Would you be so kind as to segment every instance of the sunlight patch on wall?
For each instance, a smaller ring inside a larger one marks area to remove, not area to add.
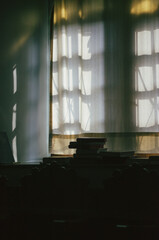
[[[16,127],[16,119],[17,115],[16,117],[17,113],[17,105],[16,103],[13,107],[12,114],[12,132],[15,131]]]
[[[105,5],[105,1],[103,0],[93,0],[91,1],[85,1],[84,6],[86,7],[83,10],[82,17],[83,15],[83,19],[87,19],[91,16],[94,15],[98,15],[103,13],[104,5]]]
[[[81,8],[78,12],[79,17],[82,18],[82,11]]]
[[[65,3],[64,0],[62,0],[61,14],[61,18],[65,20],[67,20],[67,12],[65,7]]]
[[[27,33],[22,36],[17,40],[16,41],[12,46],[10,52],[12,54],[13,54],[19,50],[19,48],[21,48],[28,39],[30,35],[30,31],[29,33]]]
[[[12,111],[12,132],[13,136],[12,143],[12,149],[15,162],[17,162],[17,139],[16,135],[17,121],[17,104],[16,102],[13,106]],[[14,96],[17,92],[17,67],[15,64],[13,67],[13,94]]]
[[[15,136],[12,141],[12,144],[13,154],[15,162],[17,162],[18,161],[17,156],[17,141],[16,136]]]
[[[146,14],[151,14],[155,12],[155,10],[156,12],[159,6],[159,1],[157,0],[134,0],[132,3],[130,11],[130,13],[135,15]]]
[[[13,93],[14,95],[17,91],[17,69],[15,64],[13,67]]]
[[[57,15],[55,11],[54,10],[53,19],[53,23],[56,24],[57,20]]]
[[[21,34],[18,38],[16,38],[11,47],[9,50],[9,54],[13,55],[14,54],[25,44],[34,31],[39,22],[40,18],[40,17],[37,11],[32,11],[26,10],[26,12],[22,12],[24,13],[20,16],[19,21],[21,24],[22,33]]]

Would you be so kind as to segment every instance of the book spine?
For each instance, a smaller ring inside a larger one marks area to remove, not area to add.
[[[89,138],[85,137],[87,138],[77,138],[77,142],[80,143],[80,142],[85,143],[90,143],[99,142],[97,143],[101,142],[99,143],[104,143],[108,140],[105,138]]]
[[[85,150],[89,149],[87,150],[95,149],[104,148],[104,143],[100,143],[96,142],[92,143],[86,143],[88,142],[84,143],[80,142],[82,143],[70,143],[69,148],[86,149]]]
[[[81,155],[83,154],[75,154],[77,153],[73,154],[73,158],[80,159],[97,159],[102,158],[98,155],[100,154],[91,154],[85,155],[87,154]]]
[[[91,153],[91,155],[96,154],[98,154],[98,149],[85,150],[81,149],[77,149],[76,152],[76,154],[86,155],[90,155]]]
[[[68,147],[73,149],[77,148],[77,142],[70,142],[69,146]]]

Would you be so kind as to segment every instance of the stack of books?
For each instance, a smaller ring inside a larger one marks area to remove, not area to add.
[[[80,137],[82,138],[77,138],[75,142],[70,142],[69,146],[68,147],[76,150],[75,155],[74,153],[73,158],[80,160],[83,159],[91,159],[100,158],[100,150],[103,149],[104,149],[104,151],[108,150],[105,148],[106,141],[106,138],[84,137]]]
[[[134,153],[136,152],[129,150],[131,151],[104,151],[104,149],[102,150],[101,148],[100,153],[100,155],[104,163],[124,163],[128,160],[134,157]]]
[[[122,157],[126,157],[126,158],[134,156],[134,153],[136,152],[132,151],[105,151],[104,149],[102,150],[101,148],[100,153],[100,155],[103,157],[108,157],[112,158],[117,157],[121,158]]]

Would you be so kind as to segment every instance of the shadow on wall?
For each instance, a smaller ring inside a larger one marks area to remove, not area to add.
[[[13,157],[11,146],[10,146],[8,138],[6,132],[0,132],[0,163],[13,163],[15,162],[14,155]]]
[[[13,151],[15,162],[37,161],[39,158],[47,155],[46,138],[47,140],[47,68],[47,46],[48,42],[47,29],[47,3],[35,0],[23,3],[18,0],[11,3],[9,8],[5,4],[1,10],[2,14],[0,15],[1,29],[3,33],[0,46],[1,55],[0,64],[0,75],[1,81],[0,100],[1,104],[0,109],[0,131],[4,131],[8,134],[9,141]]]

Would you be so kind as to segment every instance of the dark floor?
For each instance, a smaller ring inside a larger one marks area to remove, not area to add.
[[[157,172],[145,168],[139,165],[134,165],[119,169],[114,169],[111,176],[106,176],[103,180],[103,188],[92,187],[88,178],[79,176],[71,166],[63,166],[54,163],[50,165],[40,165],[40,167],[33,166],[30,172],[23,174],[19,179],[19,183],[11,185],[7,183],[7,178],[1,174],[0,181],[0,239],[5,240],[21,240],[44,239],[48,240],[57,239],[81,240],[90,239],[103,239],[114,240],[118,239],[127,240],[141,239],[146,240],[154,240],[158,239],[159,233],[159,176]]]

